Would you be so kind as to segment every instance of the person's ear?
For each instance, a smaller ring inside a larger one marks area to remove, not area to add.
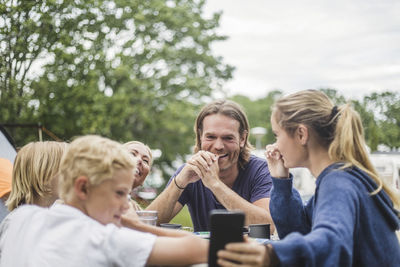
[[[240,139],[240,144],[239,142],[240,148],[243,148],[245,145],[248,133],[246,130],[244,130]]]
[[[296,134],[298,139],[301,145],[306,145],[308,141],[309,137],[309,133],[308,129],[305,125],[301,124],[297,127]]]
[[[74,190],[77,197],[82,200],[86,199],[88,195],[89,181],[88,177],[84,176],[80,176],[75,180],[74,185]]]

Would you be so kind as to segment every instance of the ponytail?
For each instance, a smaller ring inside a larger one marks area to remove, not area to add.
[[[355,166],[367,173],[377,183],[377,188],[370,194],[375,195],[382,189],[388,194],[392,201],[395,208],[400,209],[400,197],[398,193],[384,182],[379,176],[376,170],[370,160],[365,142],[363,127],[359,114],[348,104],[337,107],[332,102],[323,92],[315,90],[305,90],[291,94],[276,101],[273,107],[273,115],[278,124],[290,135],[293,135],[299,124],[305,124],[316,133],[316,137],[319,144],[327,149],[330,157],[335,162],[340,162],[344,163],[343,168]]]
[[[329,156],[336,162],[345,162],[344,168],[355,166],[367,173],[377,184],[377,188],[370,194],[372,195],[376,194],[382,189],[389,195],[396,209],[400,208],[400,199],[397,193],[380,178],[375,168],[369,158],[366,144],[365,143],[364,133],[362,123],[359,114],[348,104],[340,106],[335,117],[336,121],[336,126],[333,140],[329,147]]]

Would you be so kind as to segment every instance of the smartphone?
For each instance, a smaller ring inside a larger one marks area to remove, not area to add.
[[[210,212],[210,242],[209,251],[208,266],[213,267],[220,266],[217,263],[217,252],[225,247],[226,243],[237,242],[243,242],[243,230],[245,215],[242,211],[235,211],[221,210],[217,209]]]

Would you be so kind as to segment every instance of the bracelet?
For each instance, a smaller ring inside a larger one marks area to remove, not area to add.
[[[184,187],[180,187],[177,183],[175,178],[177,177],[175,177],[173,178],[175,185],[176,185],[178,189],[184,190],[186,188]]]

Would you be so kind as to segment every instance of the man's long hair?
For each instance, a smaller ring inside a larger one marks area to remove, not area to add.
[[[245,137],[245,143],[244,147],[240,149],[239,157],[238,161],[239,167],[243,168],[244,166],[249,160],[251,154],[251,150],[255,148],[250,144],[248,140],[249,132],[249,125],[248,120],[245,114],[240,105],[232,101],[228,100],[216,100],[204,106],[198,115],[195,122],[194,129],[196,136],[196,142],[194,150],[196,154],[201,148],[201,138],[203,130],[203,122],[204,118],[210,115],[217,114],[221,114],[228,117],[233,119],[239,122],[239,134],[240,138]]]

